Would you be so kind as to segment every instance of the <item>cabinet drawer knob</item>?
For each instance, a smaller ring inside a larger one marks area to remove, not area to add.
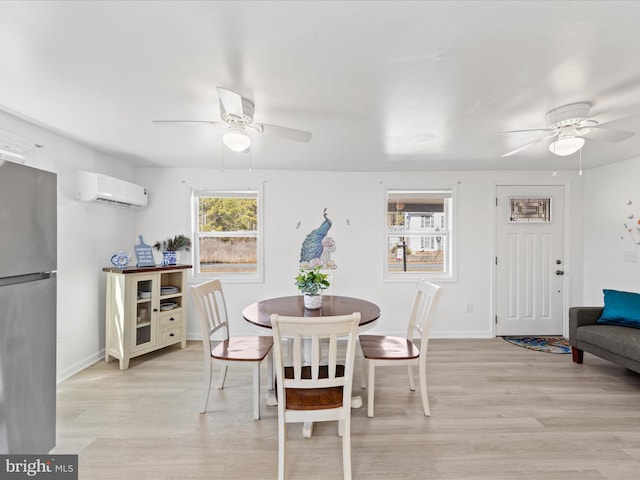
[[[173,337],[176,335],[174,333],[169,333],[171,334],[168,336]]]
[[[175,321],[175,318],[174,317],[170,317],[169,321],[170,320],[171,321]]]

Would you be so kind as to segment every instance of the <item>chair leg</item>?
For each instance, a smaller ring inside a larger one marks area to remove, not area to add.
[[[223,389],[226,377],[227,371],[227,365],[221,365],[221,369],[219,379],[218,385],[218,389]]]
[[[286,435],[286,426],[284,420],[279,417],[278,422],[279,438],[278,442],[279,446],[278,461],[278,480],[284,480],[285,476],[285,467],[286,457],[285,453]]]
[[[268,355],[267,361],[268,367],[268,384],[269,390],[271,390],[275,389],[275,370],[273,356],[273,350],[271,350]]]
[[[208,401],[211,386],[212,368],[212,361],[209,357],[204,364],[203,392],[201,398],[201,413],[206,413],[206,408]]]
[[[424,360],[419,363],[419,375],[420,389],[422,400],[423,407],[425,416],[430,416],[430,410],[428,396],[426,376],[426,363]]]
[[[342,421],[343,427],[342,443],[343,449],[343,476],[345,480],[351,480],[351,462],[350,427],[350,418],[347,418]]]
[[[409,365],[408,368],[408,374],[410,389],[411,391],[415,391],[415,385],[413,373],[413,369],[411,365]]]
[[[374,401],[375,379],[375,362],[371,360],[367,360],[368,376],[368,411],[367,413],[368,417],[374,417]]]
[[[361,387],[364,389],[368,388],[367,387],[367,382],[368,364],[368,360],[362,354],[361,361]]]
[[[253,420],[260,420],[260,370],[261,362],[254,362],[253,371]]]
[[[267,406],[277,406],[277,400],[275,390],[275,372],[273,356],[274,354],[272,349],[268,355],[267,363],[268,365],[268,389],[265,400]]]

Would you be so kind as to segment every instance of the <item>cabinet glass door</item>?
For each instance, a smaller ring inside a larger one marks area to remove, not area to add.
[[[136,297],[135,302],[134,322],[132,322],[134,327],[132,342],[132,351],[141,349],[151,345],[155,344],[155,330],[154,326],[157,315],[157,307],[153,304],[156,300],[156,276],[143,276],[134,280],[133,287],[133,291]]]

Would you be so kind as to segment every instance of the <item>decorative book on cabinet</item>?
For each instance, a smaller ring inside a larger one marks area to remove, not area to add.
[[[186,273],[192,265],[171,265],[169,266],[113,268],[106,267],[102,270],[107,273],[106,293],[105,346],[105,362],[119,359],[121,371],[128,368],[130,359],[180,342],[182,348],[186,348],[187,310],[187,288]]]

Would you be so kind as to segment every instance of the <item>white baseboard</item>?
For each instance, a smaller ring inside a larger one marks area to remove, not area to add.
[[[469,339],[490,338],[494,337],[493,333],[489,331],[437,331],[431,332],[430,339]]]
[[[63,370],[57,371],[57,384],[61,383],[68,378],[83,370],[88,367],[101,360],[104,360],[104,349],[99,351],[82,360]]]

